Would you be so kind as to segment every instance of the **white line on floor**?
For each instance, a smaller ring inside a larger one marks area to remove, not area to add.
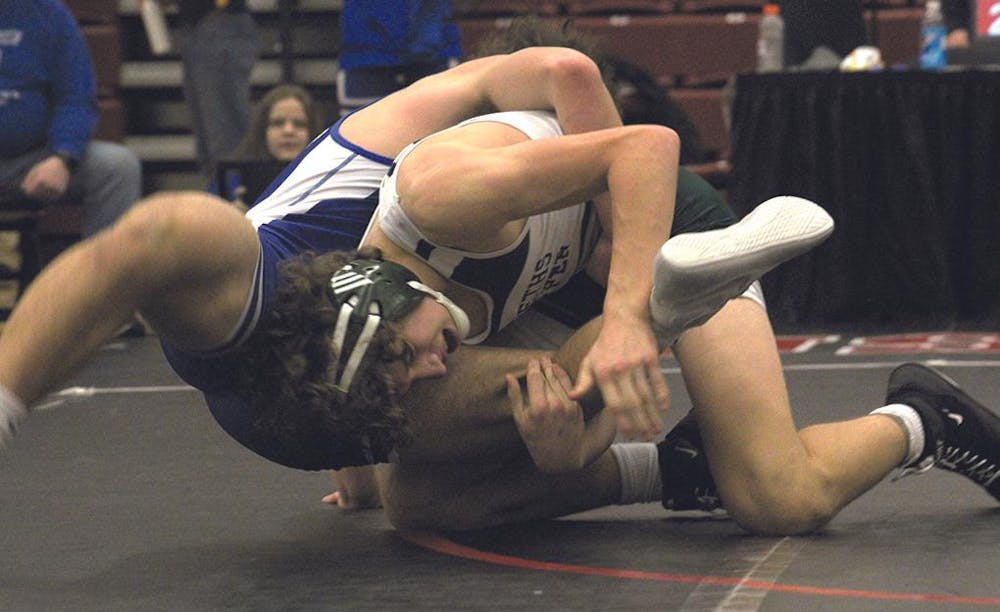
[[[785,364],[782,368],[786,371],[818,371],[891,369],[906,361],[911,361],[930,366],[944,368],[950,367],[961,368],[1000,368],[1000,360],[954,360],[944,359],[910,360],[902,359],[902,360],[879,362],[825,363],[803,364]],[[664,372],[675,374],[680,372],[680,367],[675,367],[662,368]]]

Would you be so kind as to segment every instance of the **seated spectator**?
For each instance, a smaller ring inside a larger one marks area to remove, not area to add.
[[[250,127],[232,159],[220,161],[219,172],[208,190],[236,203],[251,204],[272,179],[280,172],[284,165],[295,159],[298,155],[321,130],[321,125],[313,98],[305,88],[290,84],[284,84],[275,87],[265,94],[258,103],[251,121]]]
[[[0,51],[3,60],[0,64],[0,189],[22,194],[44,206],[47,202],[78,202],[84,206],[82,234],[87,237],[110,225],[141,197],[141,165],[135,154],[119,144],[92,140],[92,134],[98,119],[94,70],[83,35],[70,11],[59,0],[39,0],[32,2],[0,2]]]

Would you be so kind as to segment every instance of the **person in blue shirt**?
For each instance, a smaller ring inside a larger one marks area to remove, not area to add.
[[[458,63],[463,55],[458,28],[452,20],[451,0],[345,0],[340,20],[341,36],[337,90],[341,114],[345,114],[392,92],[404,88],[420,78],[444,70]]]
[[[140,161],[133,153],[122,145],[91,139],[98,118],[94,73],[87,47],[75,19],[65,6],[56,0],[25,2],[2,0],[0,4],[0,186],[9,193],[26,196],[41,203],[63,201],[81,202],[84,208],[82,234],[87,237],[110,225],[141,197],[142,182]]]

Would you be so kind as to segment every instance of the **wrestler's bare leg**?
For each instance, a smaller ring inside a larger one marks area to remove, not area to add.
[[[140,202],[110,228],[70,248],[43,270],[19,301],[0,337],[0,383],[29,406],[66,378],[139,311],[161,337],[186,348],[210,348],[213,343],[221,343],[239,320],[250,286],[259,246],[253,226],[232,207],[214,196],[199,192],[173,192],[154,195]]]
[[[733,299],[707,323],[684,334],[675,349],[684,379],[694,405],[714,478],[728,513],[745,528],[756,533],[801,533],[825,524],[844,506],[877,483],[902,461],[908,448],[905,433],[893,418],[883,415],[868,415],[848,421],[816,425],[796,432],[775,340],[765,310],[749,299]]]

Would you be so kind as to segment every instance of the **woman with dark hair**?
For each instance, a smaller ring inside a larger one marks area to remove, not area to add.
[[[313,97],[305,88],[292,84],[282,84],[271,89],[259,100],[255,108],[248,131],[236,150],[234,157],[238,159],[259,160],[268,159],[281,162],[291,162],[321,130],[321,124]]]
[[[248,186],[263,186],[280,173],[284,166],[295,159],[321,130],[321,126],[313,97],[304,87],[291,84],[283,84],[271,89],[257,103],[247,132],[233,156],[220,162],[220,169],[209,191],[241,205],[244,210],[257,199],[262,189],[255,189],[247,196]]]

